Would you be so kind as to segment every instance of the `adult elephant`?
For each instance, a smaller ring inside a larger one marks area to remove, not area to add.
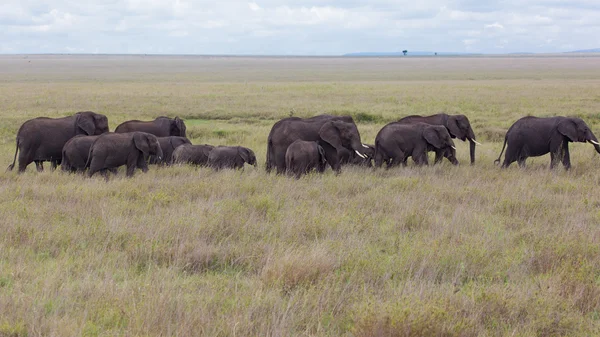
[[[376,136],[375,145],[376,152],[375,157],[375,166],[380,168],[385,161],[388,168],[400,165],[406,166],[408,157],[412,157],[417,165],[428,165],[427,151],[432,150],[437,150],[444,151],[448,148],[454,148],[454,144],[446,128],[439,125],[432,125],[424,123],[406,124],[395,122],[383,127]]]
[[[162,151],[156,136],[143,132],[133,132],[129,133],[111,133],[100,136],[95,140],[90,149],[89,156],[89,168],[88,175],[91,176],[100,171],[108,179],[108,172],[123,165],[127,165],[126,175],[129,177],[133,176],[135,169],[139,168],[144,172],[148,172],[147,159],[149,155],[154,155],[158,157],[162,157]]]
[[[441,125],[445,127],[452,138],[457,138],[463,141],[469,140],[470,145],[470,156],[471,164],[474,164],[475,160],[475,150],[476,144],[481,145],[476,140],[473,130],[467,117],[461,114],[457,115],[450,115],[443,113],[427,116],[412,115],[402,118],[397,122],[406,124],[423,123],[434,125]],[[439,163],[444,156],[449,159],[455,156],[455,152],[452,148],[445,151],[436,150],[435,163]]]
[[[190,140],[184,137],[172,136],[167,137],[157,137],[159,143],[163,154],[162,158],[160,159],[156,156],[150,156],[149,161],[150,164],[170,165],[172,161],[172,156],[175,149],[180,146],[186,144],[191,145]]]
[[[96,113],[91,111],[83,111],[67,117],[59,118],[54,118],[40,117],[29,120],[22,124],[17,134],[16,141],[16,149],[13,163],[9,165],[8,170],[12,170],[15,165],[17,154],[19,152],[18,165],[18,172],[23,172],[31,162],[35,162],[38,171],[43,171],[43,161],[51,161],[53,170],[62,161],[62,150],[67,141],[73,137],[80,134],[85,135],[99,135],[109,131],[108,120],[105,115]]]
[[[321,174],[325,170],[327,161],[326,163],[325,153],[322,147],[317,144],[319,143],[312,141],[308,141],[296,140],[288,147],[285,155],[287,171],[289,175],[295,175],[298,180],[303,174],[307,174],[314,169]]]
[[[190,164],[200,166],[206,166],[208,163],[208,157],[210,153],[214,148],[214,146],[206,144],[202,145],[197,145],[185,144],[178,147],[173,151],[172,158],[172,163],[185,164]]]
[[[218,170],[226,168],[237,169],[243,168],[244,164],[247,163],[256,167],[256,158],[254,152],[249,148],[238,146],[218,146],[211,150],[208,157],[208,165],[214,169]]]
[[[149,133],[154,135],[157,137],[162,137],[173,136],[186,137],[186,127],[184,121],[178,117],[172,118],[161,116],[152,121],[147,121],[133,120],[127,121],[117,126],[115,130],[116,133],[123,133],[139,131]]]
[[[549,153],[551,154],[551,159],[550,168],[553,168],[560,160],[567,171],[571,166],[568,145],[569,142],[588,142],[594,145],[597,152],[600,153],[600,143],[587,124],[581,118],[559,116],[542,118],[538,117],[528,116],[518,120],[510,127],[505,136],[505,139],[501,153],[495,163],[498,164],[506,146],[506,154],[502,167],[505,168],[515,161],[517,161],[520,167],[525,167],[525,162],[528,157],[540,156]]]
[[[364,157],[364,147],[361,141],[360,135],[352,117],[348,116],[318,115],[314,117],[305,119],[296,117],[292,117],[283,119],[274,124],[268,137],[266,168],[267,172],[276,169],[278,174],[282,174],[286,172],[285,154],[288,146],[296,140],[315,141],[324,149],[327,161],[334,171],[340,172],[340,162],[337,154],[344,149],[355,151],[359,156]]]

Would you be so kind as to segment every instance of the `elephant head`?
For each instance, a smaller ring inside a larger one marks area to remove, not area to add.
[[[91,111],[84,111],[76,113],[75,126],[76,130],[75,134],[94,135],[100,135],[104,133],[109,132],[108,120],[106,116],[102,114],[98,114]]]
[[[446,126],[452,138],[457,138],[463,141],[467,140],[471,141],[475,141],[475,136],[468,119],[465,115],[449,115],[445,126]]]
[[[257,166],[256,159],[254,152],[250,149],[243,147],[238,147],[238,153],[243,160],[250,165],[252,165],[255,167]]]
[[[592,143],[596,147],[596,151],[600,153],[600,144],[595,136],[588,126],[582,119],[574,117],[566,117],[559,122],[557,127],[557,131],[561,134],[566,137],[572,142],[588,142]]]
[[[186,127],[184,121],[178,117],[176,117],[171,121],[170,130],[170,134],[171,136],[175,136],[186,137]]]
[[[191,142],[189,139],[181,137],[170,137],[169,140],[170,143],[173,149],[174,149],[181,145],[186,144],[190,144],[191,146]]]
[[[354,150],[361,158],[365,158],[364,151],[366,146],[361,143],[360,135],[356,126],[354,123],[338,120],[325,123],[319,130],[319,135],[321,139],[336,149],[338,153],[342,152],[345,148]]]
[[[162,159],[163,153],[159,143],[157,137],[151,134],[146,133],[142,132],[135,132],[133,135],[133,142],[135,147],[144,154],[144,158],[148,158],[149,154],[158,157],[159,160]]]
[[[445,149],[449,147],[455,150],[454,142],[452,140],[450,135],[445,127],[434,125],[424,127],[423,132],[423,136],[429,145],[430,145],[437,149]]]

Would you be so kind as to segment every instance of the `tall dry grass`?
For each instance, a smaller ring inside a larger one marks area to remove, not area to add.
[[[436,59],[441,69],[421,69],[411,73],[421,79],[382,81],[382,69],[400,60],[338,61],[339,66],[316,81],[298,83],[292,78],[278,79],[275,65],[242,59],[237,61],[255,68],[243,72],[248,77],[236,79],[237,68],[213,59],[212,67],[227,84],[194,71],[206,62],[159,58],[132,76],[120,59],[75,61],[69,72],[53,73],[41,66],[35,72],[15,71],[0,86],[0,113],[4,119],[0,131],[0,158],[7,166],[12,160],[14,135],[21,122],[36,115],[56,116],[86,108],[107,114],[112,127],[127,118],[150,118],[159,114],[178,115],[188,118],[188,131],[194,143],[242,144],[256,150],[260,168],[217,172],[187,167],[156,168],[127,180],[122,174],[109,182],[56,172],[0,173],[0,336],[202,335],[211,336],[291,336],[295,335],[406,336],[587,336],[600,334],[600,233],[599,157],[590,145],[572,144],[572,171],[548,170],[549,158],[532,158],[524,171],[515,166],[503,171],[492,164],[499,152],[505,130],[520,115],[581,115],[598,135],[599,82],[575,71],[571,76],[560,68],[573,64],[592,75],[599,69],[576,58],[544,70],[522,59],[475,59],[480,68],[457,71],[454,59]],[[459,168],[446,163],[433,167],[380,170],[347,167],[342,174],[311,175],[299,180],[263,173],[267,133],[276,119],[290,114],[303,116],[318,112],[352,114],[366,143],[372,142],[378,129],[389,120],[411,113],[431,113],[443,109],[468,114],[483,145],[478,148],[476,166],[468,166],[468,145],[457,141]],[[277,59],[278,66],[289,64],[298,80],[321,66],[317,62]],[[524,78],[495,79],[488,77],[486,63],[493,72],[515,74],[513,68],[522,69]],[[450,80],[433,80],[436,71],[457,74]],[[9,73],[7,67],[20,60],[0,58],[0,70]],[[162,64],[170,65],[162,73],[151,69]],[[61,60],[33,60],[56,66]],[[171,68],[191,69],[183,75]],[[97,82],[95,67],[103,69]]]

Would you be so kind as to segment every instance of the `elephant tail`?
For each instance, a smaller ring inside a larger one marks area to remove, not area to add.
[[[17,136],[16,141],[16,148],[14,156],[13,163],[8,166],[7,171],[12,171],[14,168],[16,161],[17,154],[19,150],[19,139]]]
[[[494,162],[495,165],[496,163],[496,165],[500,163],[501,157],[505,149],[505,147],[507,143],[507,139],[508,133],[505,137],[505,138],[504,142],[503,147],[499,156]]]

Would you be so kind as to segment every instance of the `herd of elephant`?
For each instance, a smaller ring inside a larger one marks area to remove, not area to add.
[[[13,170],[18,156],[18,171],[23,172],[30,163],[34,162],[39,172],[43,170],[43,162],[49,161],[53,169],[60,165],[65,172],[86,172],[90,177],[99,172],[107,178],[109,173],[116,173],[118,167],[126,165],[126,176],[132,176],[137,167],[146,173],[149,164],[189,164],[212,167],[216,170],[227,168],[242,168],[246,163],[256,166],[256,158],[253,150],[240,146],[193,145],[186,137],[186,125],[180,118],[159,117],[152,121],[131,120],[118,125],[113,132],[109,132],[107,116],[90,111],[86,111],[62,118],[39,117],[24,122],[17,133],[15,157],[7,170]],[[373,145],[363,144],[357,127],[351,116],[318,115],[310,118],[288,117],[275,123],[267,138],[266,171],[291,174],[299,177],[312,171],[323,172],[328,165],[338,174],[342,165],[360,165],[382,167],[405,166],[410,156],[417,165],[428,165],[428,152],[435,152],[435,164],[446,158],[454,165],[458,165],[453,138],[470,142],[470,163],[475,163],[476,136],[467,117],[463,115],[450,115],[442,113],[429,116],[408,116],[386,125],[378,132]],[[506,147],[506,153],[502,168],[516,161],[523,168],[527,158],[551,153],[551,169],[560,161],[567,170],[571,167],[568,142],[590,142],[600,154],[600,143],[584,121],[576,117],[538,117],[528,116],[518,120],[507,131],[500,157],[494,162],[498,163]]]

